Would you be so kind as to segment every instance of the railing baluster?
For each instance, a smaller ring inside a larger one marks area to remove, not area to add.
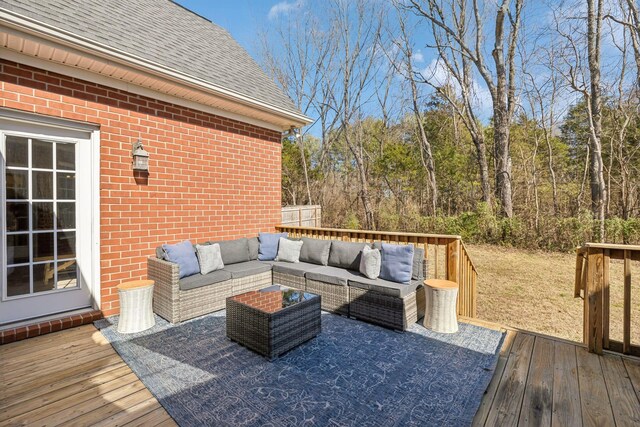
[[[624,250],[624,301],[623,312],[624,310],[623,319],[623,353],[629,353],[631,349],[630,335],[631,323],[631,268],[630,264],[631,258],[630,250]]]
[[[610,250],[606,248],[603,252],[603,284],[602,293],[603,291],[602,300],[602,324],[603,348],[609,349],[609,333],[610,311]]]

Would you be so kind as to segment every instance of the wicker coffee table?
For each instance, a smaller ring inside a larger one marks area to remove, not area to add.
[[[279,285],[275,285],[256,291],[252,291],[237,295],[226,299],[226,329],[227,337],[268,358],[272,359],[317,336],[321,331],[321,296]]]

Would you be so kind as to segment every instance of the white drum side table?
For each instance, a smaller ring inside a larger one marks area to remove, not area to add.
[[[426,305],[424,321],[423,326],[436,332],[443,333],[454,333],[458,331],[457,315],[456,310],[457,303],[458,285],[454,282],[436,279],[428,279],[424,281]]]
[[[143,331],[150,328],[155,325],[155,319],[153,314],[152,305],[154,284],[154,280],[139,280],[137,281],[125,282],[118,286],[119,297],[120,301],[120,314],[117,331],[120,333],[134,333]]]

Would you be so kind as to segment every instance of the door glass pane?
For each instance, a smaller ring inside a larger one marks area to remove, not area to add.
[[[15,264],[28,263],[29,261],[29,234],[11,234],[7,236],[7,265]]]
[[[25,231],[29,231],[29,204],[26,202],[7,202],[6,207],[6,226],[8,232]]]
[[[57,230],[68,229],[76,229],[75,220],[75,210],[76,206],[75,202],[59,202],[57,205]]]
[[[28,294],[30,293],[30,266],[22,266],[20,267],[7,267],[7,297]]]
[[[39,140],[32,140],[32,168],[53,169],[53,147],[55,145],[50,142],[43,141]]]
[[[75,174],[66,172],[58,172],[57,175],[57,198],[64,200],[75,200]]]
[[[34,292],[41,292],[50,290],[55,289],[55,262],[49,262],[41,264],[33,264],[33,284]]]
[[[6,136],[6,165],[16,167],[28,167],[28,140],[29,139],[15,136]]]
[[[57,143],[56,146],[56,159],[57,169],[68,170],[75,170],[75,144],[69,144]]]
[[[53,199],[53,172],[32,171],[33,181],[33,199]]]
[[[77,265],[75,260],[69,260],[67,261],[59,261],[57,264],[57,289],[76,287],[77,283]]]
[[[53,202],[33,202],[33,230],[54,230],[54,221]]]
[[[54,249],[54,233],[47,233],[37,233],[33,234],[34,250],[33,258],[34,262],[50,260],[53,259]]]
[[[57,232],[57,240],[58,248],[57,246],[58,259],[69,258],[75,258],[75,231],[66,231],[64,232]]]
[[[28,199],[28,171],[22,170],[6,170],[6,196],[8,200],[13,199],[19,199],[23,200]]]

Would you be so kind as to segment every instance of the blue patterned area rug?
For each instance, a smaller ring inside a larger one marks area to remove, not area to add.
[[[327,313],[322,314],[322,332],[319,336],[271,362],[226,338],[224,311],[172,326],[158,316],[156,326],[141,333],[125,335],[116,332],[117,316],[95,322],[121,356],[179,425],[187,426],[446,426],[470,425],[494,371],[503,337],[501,332],[461,323],[458,334],[437,334],[416,324],[408,332],[399,333],[373,325]]]

